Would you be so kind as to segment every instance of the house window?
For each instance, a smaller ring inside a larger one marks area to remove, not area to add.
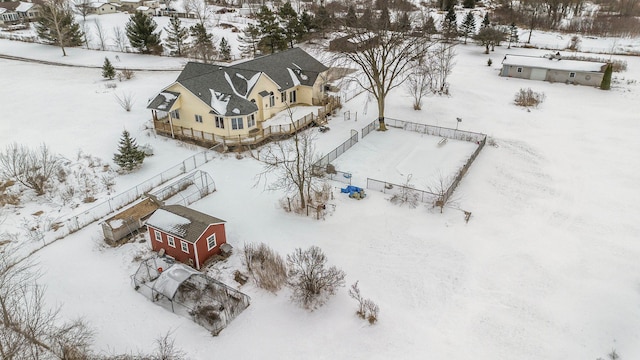
[[[187,242],[181,240],[181,247],[182,251],[188,254],[189,253],[189,249],[188,244]]]
[[[215,119],[215,124],[216,128],[224,129],[224,118],[222,117],[216,116]]]
[[[284,103],[286,102],[286,92],[280,92],[280,94],[281,102]]]
[[[170,246],[175,248],[175,238],[173,236],[169,236],[167,237],[168,243]]]
[[[271,107],[275,106],[275,99],[274,94],[272,91],[270,94],[269,100],[269,104]]]
[[[294,91],[289,92],[290,96],[290,103],[295,103],[297,101],[297,97],[295,89]]]
[[[570,72],[569,77],[570,78],[574,78],[576,77],[576,73],[574,72]]]
[[[247,117],[247,127],[249,128],[255,126],[255,116],[256,115],[252,114]]]
[[[243,129],[243,118],[233,118],[231,119],[232,125],[232,129],[235,130]]]
[[[195,115],[195,121],[199,123],[202,123],[203,121],[202,116],[200,115]]]
[[[160,242],[162,242],[162,239],[160,231],[156,230],[154,230],[155,239]]]
[[[179,110],[173,110],[175,111],[171,111],[170,114],[173,119],[180,119]]]
[[[216,247],[217,244],[216,239],[216,235],[215,233],[213,234],[207,238],[208,249],[209,251]]]
[[[522,73],[523,72],[523,68],[522,67],[518,67],[517,70],[518,73]]]

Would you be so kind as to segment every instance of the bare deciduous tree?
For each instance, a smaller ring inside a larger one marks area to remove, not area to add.
[[[432,93],[434,75],[430,69],[428,60],[421,60],[416,62],[414,66],[410,69],[405,86],[406,90],[413,99],[413,110],[422,110],[422,99],[427,95]]]
[[[440,43],[432,49],[430,49],[428,56],[431,61],[429,65],[431,71],[434,75],[434,80],[432,83],[432,90],[439,94],[449,94],[448,87],[448,77],[451,73],[455,64],[454,60],[455,54],[455,44]]]
[[[336,62],[341,62],[340,66],[347,67],[354,64],[359,67],[363,75],[350,78],[369,93],[377,100],[378,118],[380,125],[380,130],[387,130],[384,120],[385,112],[385,100],[390,91],[403,84],[407,77],[407,71],[416,60],[424,57],[435,42],[424,36],[412,36],[407,33],[394,31],[384,28],[377,30],[357,29],[349,29],[349,35],[353,43],[358,44],[355,52],[350,49],[344,49],[339,52]]]
[[[133,94],[129,93],[122,93],[120,96],[114,93],[114,96],[117,102],[124,110],[128,112],[131,111],[133,105],[135,101],[134,98]]]
[[[344,286],[344,279],[346,275],[343,271],[334,266],[327,267],[327,261],[326,256],[319,247],[313,246],[306,250],[299,248],[296,249],[293,254],[287,255],[288,277],[289,275],[288,284],[292,289],[292,300],[301,304],[304,308],[312,310],[324,304],[330,296],[334,294],[338,288]]]
[[[411,182],[412,175],[409,173],[405,182],[398,192],[391,197],[390,200],[392,203],[400,205],[407,205],[412,208],[417,207],[420,198],[420,194],[415,190],[415,186]]]
[[[368,320],[370,324],[374,324],[378,321],[379,307],[372,300],[362,297],[358,284],[357,280],[350,288],[348,292],[350,297],[351,297],[357,301],[359,307],[356,313],[360,318]]]
[[[262,180],[266,182],[269,175],[275,174],[276,180],[267,185],[268,190],[284,190],[288,192],[294,192],[299,199],[300,209],[305,209],[308,201],[312,200],[311,196],[312,192],[321,189],[320,180],[313,175],[313,165],[318,159],[315,150],[314,141],[315,139],[311,132],[297,129],[290,109],[288,108],[291,125],[294,129],[294,134],[291,139],[274,142],[264,146],[257,154],[252,156],[263,163],[263,170],[258,176],[258,181]]]
[[[119,27],[115,27],[113,30],[114,34],[114,41],[117,47],[120,52],[127,52],[128,40],[126,33],[123,29]]]
[[[186,12],[193,14],[201,25],[205,25],[209,18],[209,12],[207,6],[206,0],[183,0],[183,6]]]
[[[100,22],[96,19],[94,22],[95,30],[99,43],[100,50],[105,51],[106,49],[106,43],[107,39],[106,37],[106,33]]]
[[[50,151],[46,144],[42,144],[38,150],[30,149],[26,146],[13,143],[6,147],[4,151],[0,154],[0,177],[6,180],[15,180],[26,187],[35,191],[37,195],[44,195],[52,177],[58,172],[61,162],[61,158]]]

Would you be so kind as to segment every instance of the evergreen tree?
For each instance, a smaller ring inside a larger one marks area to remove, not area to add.
[[[481,25],[481,29],[483,29],[490,26],[489,14],[490,13],[486,12],[482,22]]]
[[[304,28],[296,12],[291,5],[292,4],[288,1],[282,5],[279,10],[278,15],[281,22],[284,27],[284,36],[285,40],[292,49],[295,42],[299,42],[302,38],[305,32]]]
[[[400,32],[406,33],[411,31],[411,21],[408,12],[403,12],[396,22],[396,30]]]
[[[315,28],[315,19],[305,10],[301,16],[300,21],[303,28],[305,32],[308,32]]]
[[[190,51],[191,55],[198,59],[199,59],[206,63],[211,61],[214,57],[215,53],[215,47],[213,43],[213,35],[208,32],[205,27],[202,23],[197,23],[190,28],[190,33],[193,38],[193,41],[190,47]]]
[[[278,50],[282,50],[286,48],[286,41],[284,37],[284,32],[279,23],[276,16],[268,7],[263,5],[257,14],[257,18],[259,23],[258,27],[262,36],[259,45],[262,48],[269,48],[270,53],[274,53]]]
[[[35,26],[38,36],[47,42],[51,44],[59,46],[63,52],[63,56],[66,56],[66,52],[65,47],[72,47],[81,45],[83,34],[78,23],[75,22],[75,18],[73,12],[66,1],[59,0],[52,0],[42,4],[40,10],[38,19]]]
[[[369,9],[368,7],[364,9],[363,13],[358,21],[358,23],[362,25],[361,26],[365,28],[370,29],[373,27],[373,14],[370,8]]]
[[[231,50],[230,46],[227,41],[226,38],[223,37],[220,42],[219,44],[220,56],[221,54],[223,60],[227,61],[231,60]]]
[[[460,32],[464,37],[464,44],[467,44],[467,38],[472,36],[476,33],[475,32],[476,27],[475,18],[472,12],[468,11],[466,16],[462,24],[461,25]]]
[[[450,41],[458,37],[457,24],[457,19],[455,11],[454,11],[453,6],[447,13],[444,20],[442,27],[442,34],[446,41]]]
[[[463,7],[471,9],[475,7],[475,0],[463,0]]]
[[[457,0],[439,0],[440,4],[440,9],[444,11],[448,11],[452,10],[457,3]]]
[[[189,35],[188,29],[182,26],[181,21],[177,16],[173,16],[170,20],[169,26],[164,30],[167,32],[166,45],[171,51],[171,55],[182,56],[185,47],[185,43]]]
[[[357,17],[354,6],[352,5],[351,4],[348,8],[347,13],[345,19],[345,26],[350,27],[357,27],[358,20]]]
[[[252,24],[248,24],[245,28],[242,34],[238,36],[239,43],[239,47],[242,57],[255,57],[258,49],[258,44],[260,40],[260,30],[256,26]]]
[[[329,28],[331,23],[331,19],[329,14],[325,7],[324,6],[320,6],[317,11],[316,13],[315,22],[315,27],[319,30],[321,31],[322,38],[325,38],[325,33]]]
[[[136,12],[135,14],[131,15],[128,23],[127,23],[125,28],[127,36],[132,46],[142,53],[145,54],[158,54],[162,53],[162,46],[160,38],[160,31],[154,32],[158,26],[151,17],[141,12]]]
[[[385,8],[381,10],[380,15],[377,22],[377,29],[385,30],[389,30],[391,29],[391,25],[390,14],[388,8]]]
[[[432,16],[428,15],[427,15],[422,25],[422,31],[425,35],[429,36],[437,33],[438,32],[436,27],[434,18]]]
[[[107,57],[105,57],[105,60],[102,69],[102,77],[110,80],[114,79],[114,78],[116,74],[115,69]]]
[[[613,72],[612,65],[613,64],[609,63],[606,68],[600,88],[603,90],[610,90],[611,85],[612,73]]]
[[[509,27],[509,43],[508,47],[510,50],[511,46],[511,43],[517,43],[519,39],[518,33],[518,29],[515,23],[513,21]]]
[[[118,153],[114,154],[113,161],[124,170],[130,171],[142,165],[145,155],[143,151],[138,149],[135,139],[131,137],[128,131],[124,130],[118,146]]]

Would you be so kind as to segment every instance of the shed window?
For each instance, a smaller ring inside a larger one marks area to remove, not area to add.
[[[217,244],[216,239],[216,235],[215,233],[213,234],[207,238],[208,249],[209,251],[216,247]]]
[[[518,67],[517,70],[518,73],[522,73],[523,72],[523,68],[522,67]]]
[[[189,253],[189,249],[188,244],[187,242],[181,240],[181,248],[183,252],[188,253]]]
[[[574,72],[570,72],[569,77],[570,78],[574,78],[576,77],[576,73]]]
[[[175,238],[172,236],[168,236],[168,243],[170,246],[175,248]]]
[[[162,239],[160,231],[156,230],[154,230],[155,239],[160,242],[162,242]]]

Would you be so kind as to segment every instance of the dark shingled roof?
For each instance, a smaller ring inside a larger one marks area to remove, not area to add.
[[[181,94],[177,92],[167,91],[165,90],[158,94],[155,98],[151,100],[147,108],[152,109],[168,112],[168,111],[173,105],[177,99]]]
[[[180,205],[166,205],[155,212],[147,221],[147,225],[148,225],[185,240],[191,243],[195,243],[204,232],[209,225],[224,223],[225,221],[220,219]],[[188,223],[176,224],[167,224],[160,220],[161,215],[153,217],[157,212],[165,211],[179,216],[189,221]]]
[[[175,81],[182,85],[214,109],[214,113],[224,116],[244,115],[252,113],[258,110],[257,105],[246,98],[260,75],[265,74],[275,82],[282,89],[288,89],[296,86],[296,81],[303,85],[312,86],[320,73],[329,69],[300,48],[294,48],[285,51],[230,66],[224,66],[189,62]]]

